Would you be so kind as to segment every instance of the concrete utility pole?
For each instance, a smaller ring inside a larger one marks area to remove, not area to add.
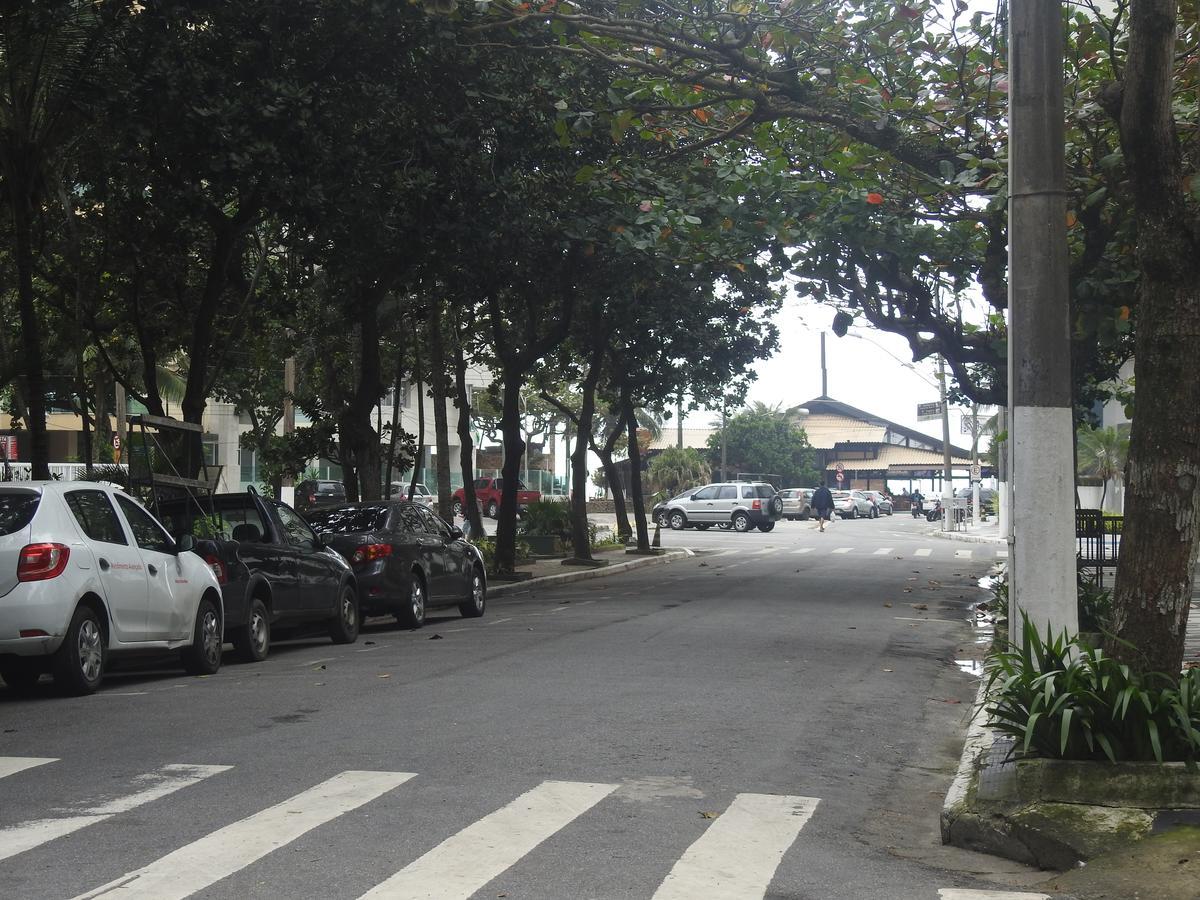
[[[941,529],[945,531],[954,529],[954,491],[952,477],[952,456],[951,451],[945,363],[944,356],[938,355],[939,370],[938,377],[940,388],[941,411],[943,438],[943,451],[944,473],[942,495],[942,514]]]
[[[1009,405],[1011,412],[1010,449],[1012,456],[1012,532],[1009,558],[1010,634],[1019,636],[1022,611],[1039,630],[1078,632],[1075,555],[1073,429],[1064,145],[1062,8],[1059,0],[1014,0],[1010,3],[1009,290],[1010,333],[1008,347]]]
[[[722,399],[721,420],[721,482],[727,481],[727,458],[726,435],[727,409],[727,400],[723,395]]]
[[[295,413],[293,396],[295,391],[295,356],[289,356],[284,362],[283,432],[285,436],[292,434],[295,430]],[[281,480],[281,500],[289,505],[294,503],[294,479],[290,476],[284,476]],[[385,498],[387,494],[388,487],[385,491]]]

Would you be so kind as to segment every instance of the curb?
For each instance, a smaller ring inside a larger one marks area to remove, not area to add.
[[[515,582],[488,586],[488,598],[526,591],[533,586],[549,586],[603,577],[643,567],[664,564],[695,555],[692,551],[684,549],[666,551],[661,555],[643,557],[599,568],[589,568]]]
[[[1007,539],[999,536],[995,537],[958,532],[946,531],[939,529],[932,529],[924,533],[929,536],[949,540],[972,543],[1007,545]]]
[[[954,826],[964,815],[969,813],[969,791],[972,780],[977,774],[979,761],[993,744],[994,732],[985,725],[986,680],[981,677],[974,704],[974,711],[968,726],[963,748],[956,774],[947,792],[940,817],[942,842],[951,845]]]

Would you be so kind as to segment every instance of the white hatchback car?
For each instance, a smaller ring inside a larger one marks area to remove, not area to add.
[[[14,690],[29,689],[48,670],[63,691],[79,695],[95,692],[102,680],[108,654],[130,651],[178,651],[184,668],[191,674],[213,674],[220,668],[223,612],[219,583],[209,565],[190,550],[194,542],[189,534],[175,542],[157,520],[130,496],[110,486],[79,481],[0,484],[0,677]]]

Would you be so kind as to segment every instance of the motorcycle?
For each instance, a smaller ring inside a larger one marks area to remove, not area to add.
[[[913,518],[918,518],[924,514],[923,502],[921,499],[917,499],[912,502],[911,509],[911,514]]]
[[[936,499],[933,505],[925,514],[927,521],[932,523],[938,521],[942,518],[942,503],[940,499]]]

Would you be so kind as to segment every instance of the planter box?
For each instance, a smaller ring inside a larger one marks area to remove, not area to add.
[[[1200,809],[1200,772],[1188,771],[1184,763],[1128,762],[1111,763],[1036,759],[1023,759],[1016,762],[1016,776],[1019,799],[1024,802],[1034,801],[1148,809]]]
[[[567,555],[564,543],[560,537],[553,535],[537,535],[523,534],[519,539],[529,545],[531,554],[535,556],[561,557]]]

